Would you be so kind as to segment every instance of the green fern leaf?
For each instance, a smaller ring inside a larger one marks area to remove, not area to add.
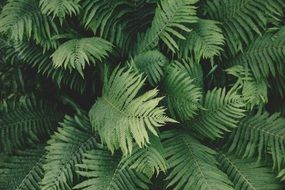
[[[167,122],[175,122],[165,115],[165,109],[162,107],[158,107],[158,104],[162,98],[156,98],[158,91],[157,89],[151,90],[137,97],[138,92],[142,87],[145,79],[142,79],[142,75],[138,75],[130,69],[126,70],[125,68],[120,69],[117,67],[113,72],[109,79],[104,82],[102,97],[98,98],[96,102],[91,109],[89,114],[93,128],[98,132],[102,140],[112,152],[120,147],[125,155],[132,151],[133,141],[134,139],[140,148],[149,143],[149,137],[148,132],[158,136],[157,127],[163,126]]]
[[[193,62],[189,62],[184,65],[176,61],[170,65],[170,66],[167,70],[166,75],[163,81],[163,89],[166,96],[167,105],[170,112],[175,118],[177,117],[182,120],[186,120],[190,119],[195,115],[196,115],[198,110],[200,106],[200,101],[202,98],[202,93],[200,89],[196,85],[194,81],[195,79],[191,77],[187,71],[187,69],[191,68]]]
[[[76,15],[78,14],[80,9],[80,5],[79,4],[80,0],[40,0],[40,5],[42,13],[47,15],[51,15],[54,17],[52,18],[58,17],[60,20],[62,22],[66,16],[67,15],[71,16],[72,15]]]
[[[95,60],[103,61],[101,60],[106,57],[112,50],[112,44],[100,38],[94,37],[91,38],[87,38],[75,39],[70,40],[59,46],[57,50],[50,56],[52,56],[53,64],[56,68],[63,66],[66,70],[66,68],[73,69],[77,69],[79,73],[83,76],[83,70],[86,64],[91,64],[89,63],[95,64]]]
[[[210,190],[210,189],[217,190],[233,190],[232,185],[226,175],[217,168],[217,162],[214,156],[216,153],[215,151],[203,145],[197,140],[190,135],[185,131],[176,130],[167,131],[162,133],[163,145],[165,149],[166,158],[169,165],[169,172],[167,176],[166,180],[169,181],[168,186],[173,189]]]
[[[214,56],[218,56],[223,51],[222,47],[224,43],[224,37],[222,33],[222,29],[218,25],[219,23],[213,20],[211,20],[199,19],[197,23],[193,24],[193,30],[186,36],[186,40],[180,40],[177,42],[179,47],[179,51],[178,53],[180,57],[185,58],[191,57],[195,57],[195,60],[199,60],[198,61],[202,58],[206,59],[209,58],[213,58]]]
[[[154,51],[148,51],[144,53],[137,55],[131,63],[130,65],[137,71],[140,73],[144,73],[146,75],[149,82],[152,86],[153,86],[157,85],[160,81],[164,74],[163,67],[167,66],[168,62],[168,60],[162,53],[157,50],[152,50]]]
[[[186,122],[186,125],[205,137],[213,139],[220,138],[223,136],[224,132],[229,131],[236,127],[237,127],[238,121],[246,115],[244,115],[245,109],[245,105],[240,95],[238,95],[236,91],[232,89],[228,92],[224,89],[218,89],[216,88],[212,90],[207,92],[205,96],[202,104],[203,108],[200,112],[201,113],[192,119]]]
[[[121,190],[148,189],[149,179],[144,175],[139,173],[125,165],[123,161],[120,162],[121,156],[117,154],[112,155],[108,150],[101,146],[94,150],[90,151],[84,155],[83,164],[78,164],[77,166],[81,170],[76,171],[81,175],[87,178],[86,180],[79,184],[73,188],[78,189],[86,190],[90,189],[107,190],[105,189],[114,190]]]
[[[270,115],[267,113],[258,112],[258,113],[252,116],[250,115],[245,118],[240,122],[238,126],[231,134],[228,141],[229,152],[234,152],[244,158],[251,158],[258,154],[258,159],[260,160],[263,158],[265,158],[267,153],[271,154],[273,162],[273,168],[280,170],[285,163],[285,137],[284,139],[285,132],[284,128],[285,124],[285,119],[283,118],[277,113]]]
[[[48,142],[47,151],[46,162],[43,167],[45,171],[44,177],[41,183],[42,185],[42,190],[58,189],[71,189],[75,182],[76,176],[75,169],[75,165],[82,162],[83,154],[89,150],[94,148],[96,143],[96,139],[94,135],[92,135],[91,127],[88,120],[87,116],[83,114],[78,114],[73,118],[69,116],[65,116],[65,118],[61,126],[58,130],[51,138]]]
[[[16,102],[8,102],[8,111],[0,113],[0,152],[10,152],[16,148],[20,148],[25,145],[39,142],[49,136],[56,127],[58,119],[60,114],[56,113],[54,106],[50,106],[42,101],[35,100],[35,98],[26,98]]]
[[[182,35],[180,31],[189,32],[192,30],[186,26],[189,23],[193,23],[197,22],[196,12],[196,8],[194,5],[198,0],[175,0],[177,1],[169,0],[165,0],[160,3],[156,9],[155,15],[150,29],[146,33],[139,41],[138,48],[138,52],[144,52],[150,50],[154,48],[158,45],[159,39],[161,39],[171,51],[175,52],[178,48],[178,46],[174,38],[175,37],[182,39],[185,39],[185,36]]]
[[[223,33],[225,37],[225,40],[231,54],[234,55],[238,52],[243,50],[244,46],[250,44],[258,33],[259,36],[266,28],[266,26],[269,22],[269,15],[271,15],[271,18],[278,19],[282,14],[282,10],[285,4],[283,0],[243,0],[211,0],[206,2],[205,8],[206,16],[214,20],[216,20],[222,23]]]
[[[42,166],[45,160],[44,147],[43,145],[37,145],[35,147],[19,151],[17,151],[14,155],[4,158],[2,162],[0,158],[0,189],[7,190],[40,190],[40,182],[44,174],[43,168]]]
[[[150,139],[150,144],[143,148],[139,148],[138,146],[134,147],[132,154],[127,157],[124,158],[125,165],[129,165],[130,169],[134,169],[138,172],[144,174],[150,178],[156,173],[158,175],[160,171],[166,172],[167,168],[166,159],[165,161],[164,154],[164,149],[161,143],[159,138],[151,134]]]
[[[217,157],[217,159],[220,164],[220,168],[227,174],[234,184],[236,190],[278,190],[282,188],[275,176],[271,169],[267,167],[263,163],[259,163],[252,159],[241,159],[237,158],[233,155],[228,155],[220,153]]]

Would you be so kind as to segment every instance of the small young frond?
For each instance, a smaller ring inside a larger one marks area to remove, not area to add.
[[[220,169],[223,171],[229,176],[230,180],[234,183],[235,189],[250,190],[281,190],[281,185],[270,168],[268,168],[265,164],[257,162],[253,159],[240,159],[233,155],[227,155],[220,152],[217,156],[218,163],[219,161]]]
[[[162,133],[163,145],[165,147],[165,151],[167,162],[169,165],[169,172],[166,179],[168,182],[168,187],[171,187],[171,189],[200,190],[233,190],[232,184],[224,173],[217,168],[217,162],[214,156],[216,152],[208,147],[203,145],[197,140],[185,131],[181,131],[176,129]]]
[[[273,168],[280,170],[285,163],[285,127],[285,118],[279,116],[281,115],[277,113],[271,115],[265,112],[263,114],[260,110],[258,113],[252,116],[250,115],[245,118],[239,123],[237,128],[230,134],[228,142],[229,152],[234,152],[244,158],[251,158],[258,154],[258,160],[265,158],[268,153],[272,156],[273,164]]]
[[[171,51],[174,52],[178,50],[178,46],[175,41],[174,37],[181,39],[185,39],[181,31],[185,32],[189,32],[192,30],[186,24],[197,22],[198,17],[196,15],[196,9],[195,4],[198,0],[165,0],[160,2],[160,3],[156,9],[155,15],[151,26],[144,36],[139,39],[138,46],[138,52],[144,52],[151,49],[155,48],[158,44],[159,40],[162,40]]]
[[[238,123],[240,119],[244,117],[245,105],[240,95],[238,95],[236,91],[232,89],[226,93],[226,89],[216,88],[207,92],[205,96],[202,104],[203,108],[197,116],[190,120],[186,122],[186,125],[203,136],[212,139],[221,138],[226,131],[230,131],[234,128],[236,128]]]
[[[57,126],[57,122],[60,114],[56,112],[55,108],[42,101],[35,100],[35,98],[27,98],[22,101],[12,102],[7,102],[11,105],[6,112],[0,112],[0,152],[10,152],[16,148],[20,148],[25,145],[39,142],[45,138],[50,135]]]
[[[197,23],[193,24],[193,30],[189,33],[187,34],[186,39],[187,40],[180,40],[177,42],[179,47],[179,52],[178,50],[179,57],[186,58],[190,57],[194,57],[199,63],[200,58],[207,59],[215,57],[213,56],[218,56],[223,51],[224,37],[222,31],[222,30],[218,24],[220,24],[219,23],[213,20],[199,19]]]
[[[163,126],[167,122],[176,122],[165,115],[165,110],[163,107],[159,107],[158,104],[162,98],[157,98],[158,90],[154,89],[146,92],[140,96],[136,97],[139,91],[143,86],[145,79],[142,79],[142,75],[139,75],[131,69],[121,68],[120,70],[117,66],[108,80],[104,81],[102,97],[99,97],[89,112],[92,126],[98,133],[103,141],[112,152],[119,148],[121,148],[124,154],[131,153],[134,139],[140,148],[149,143],[149,132],[157,136],[158,134],[157,127]]]
[[[70,15],[69,16],[78,14],[80,9],[80,5],[79,4],[80,0],[40,0],[40,6],[42,13],[48,15],[52,15],[53,18],[57,17],[59,18],[61,22],[65,19],[66,15]]]
[[[200,102],[202,98],[202,94],[201,89],[197,87],[190,73],[187,72],[187,68],[191,68],[191,62],[186,63],[182,64],[176,61],[170,65],[167,69],[166,74],[163,81],[163,91],[166,97],[167,105],[169,112],[176,118],[178,118],[184,121],[192,118],[196,115],[198,110],[200,106]]]
[[[91,64],[89,63],[95,64],[96,59],[97,60],[102,61],[102,59],[106,57],[112,50],[112,44],[101,38],[96,37],[92,37],[90,38],[72,39],[59,46],[55,52],[51,55],[53,63],[53,64],[56,68],[61,67],[67,68],[71,70],[75,69],[84,77],[83,70],[84,69],[86,64]]]
[[[58,189],[71,189],[75,184],[74,180],[76,179],[75,166],[77,164],[82,163],[83,154],[92,149],[95,148],[96,142],[96,138],[92,133],[91,128],[88,117],[83,114],[77,114],[74,118],[69,116],[65,116],[64,121],[60,124],[61,126],[55,134],[51,138],[48,142],[47,151],[46,162],[43,167],[45,171],[44,177],[41,183],[42,185],[42,190]]]
[[[84,154],[83,164],[78,164],[79,171],[77,171],[80,175],[88,178],[82,182],[74,187],[74,189],[91,190],[91,189],[102,190],[110,189],[115,190],[127,190],[144,189],[148,189],[148,183],[150,183],[149,179],[144,175],[139,173],[125,165],[121,158],[120,154],[111,154],[108,149],[107,149],[99,145],[96,149]]]
[[[40,190],[40,182],[44,174],[43,166],[45,158],[45,153],[43,145],[38,145],[31,148],[23,150],[16,151],[14,155],[4,158],[2,162],[0,157],[0,189],[7,190]]]
[[[144,53],[137,55],[131,63],[131,66],[133,66],[135,70],[139,72],[139,73],[143,73],[146,75],[149,82],[152,86],[158,85],[158,84],[163,76],[164,74],[163,68],[167,66],[168,62],[168,60],[162,53],[157,50],[152,50],[154,51],[148,51]]]

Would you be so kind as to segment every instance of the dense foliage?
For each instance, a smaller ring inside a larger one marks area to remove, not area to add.
[[[284,189],[285,169],[285,0],[0,0],[0,190],[66,190],[71,189],[98,190],[174,189],[197,190],[271,190]]]

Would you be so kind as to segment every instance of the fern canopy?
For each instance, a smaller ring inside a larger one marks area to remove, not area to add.
[[[133,139],[140,148],[149,143],[149,132],[157,136],[158,134],[158,127],[162,126],[167,122],[176,122],[172,119],[171,119],[165,115],[165,108],[158,106],[158,104],[162,98],[157,98],[158,90],[156,89],[151,90],[137,97],[136,96],[142,87],[145,80],[139,75],[130,69],[122,68],[123,69],[116,68],[113,72],[109,79],[104,82],[102,97],[98,98],[98,99],[89,112],[92,126],[99,134],[102,139],[102,141],[106,143],[108,148],[113,152],[119,148],[126,154],[131,153],[133,145]]]

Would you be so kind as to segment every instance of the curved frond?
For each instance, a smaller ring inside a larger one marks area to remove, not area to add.
[[[195,57],[195,60],[199,60],[198,61],[202,58],[206,59],[211,58],[215,57],[213,56],[218,56],[223,51],[224,37],[222,31],[222,30],[219,25],[219,23],[213,20],[199,19],[197,23],[193,24],[193,30],[189,33],[187,35],[185,40],[180,40],[177,42],[179,47],[179,51],[178,53],[180,57],[186,58],[191,57]]]
[[[79,4],[80,0],[40,0],[40,7],[43,14],[52,15],[53,18],[58,17],[60,20],[62,22],[66,16],[67,15],[71,16],[72,15],[76,15],[78,14],[80,9],[80,5]]]
[[[137,55],[131,63],[131,66],[133,66],[135,70],[139,72],[139,73],[143,73],[146,75],[149,82],[152,86],[158,85],[158,84],[163,76],[164,74],[163,67],[164,67],[168,64],[168,60],[162,53],[157,50],[152,50],[154,51],[148,51],[144,53]]]
[[[90,38],[72,39],[59,46],[55,52],[51,55],[53,63],[53,64],[56,68],[63,66],[66,70],[66,68],[73,69],[77,69],[79,73],[83,76],[83,70],[86,64],[91,64],[89,63],[95,64],[95,60],[103,61],[101,60],[106,57],[112,50],[112,44],[101,38],[96,37],[92,37]]]
[[[234,128],[236,128],[238,123],[240,119],[244,117],[245,105],[240,95],[238,95],[236,91],[232,90],[226,92],[226,89],[216,88],[207,92],[205,96],[202,104],[203,108],[198,115],[191,120],[187,121],[187,126],[191,128],[195,131],[204,136],[212,139],[221,138],[226,131],[230,131]]]
[[[40,145],[35,146],[35,147],[19,151],[15,154],[6,158],[7,159],[0,160],[0,189],[7,190],[40,190],[40,182],[44,174],[42,165],[44,164],[44,146]]]
[[[51,138],[48,142],[47,151],[46,162],[43,167],[45,171],[44,177],[41,183],[42,185],[42,190],[58,189],[71,189],[75,183],[74,179],[78,178],[75,172],[75,165],[82,163],[83,154],[89,150],[95,148],[96,141],[95,137],[92,133],[90,124],[87,116],[83,114],[79,114],[73,118],[69,116],[65,116],[64,121],[60,124],[61,126],[55,134]]]
[[[132,151],[133,143],[134,139],[140,148],[149,143],[149,132],[157,136],[157,127],[163,126],[167,122],[175,122],[165,115],[165,110],[163,107],[159,107],[158,104],[162,98],[157,98],[158,90],[155,89],[148,91],[137,97],[138,92],[143,86],[145,79],[142,79],[142,75],[139,75],[130,69],[122,68],[117,67],[113,72],[109,79],[104,81],[102,97],[99,97],[89,112],[90,117],[93,128],[98,132],[102,140],[112,152],[120,147],[125,155]]]
[[[166,158],[169,165],[169,172],[167,176],[166,180],[169,181],[168,187],[171,187],[172,189],[211,190],[233,190],[232,185],[226,175],[217,168],[217,162],[214,156],[216,153],[215,151],[203,145],[197,140],[185,131],[173,130],[162,133],[163,143],[165,150]]]
[[[81,175],[87,178],[86,180],[79,184],[74,187],[76,189],[89,190],[93,189],[100,190],[112,189],[113,190],[125,190],[144,189],[148,189],[149,179],[144,175],[139,173],[125,165],[123,161],[121,161],[121,156],[117,154],[112,155],[109,151],[103,147],[98,147],[97,149],[90,151],[84,155],[83,164],[76,165],[81,169],[77,172]]]
[[[160,171],[166,172],[167,168],[166,159],[165,161],[164,154],[164,149],[161,143],[159,138],[153,135],[151,136],[150,137],[150,144],[145,147],[141,148],[137,146],[135,146],[133,152],[132,150],[132,154],[124,158],[124,161],[126,165],[130,166],[130,169],[135,169],[138,173],[143,173],[150,178],[156,173],[158,175]]]
[[[258,112],[258,113],[252,116],[250,115],[245,118],[238,124],[238,128],[235,129],[231,134],[228,141],[229,148],[229,152],[234,152],[239,155],[243,156],[243,158],[249,158],[254,157],[257,153],[259,161],[263,158],[265,158],[267,153],[271,154],[273,162],[273,168],[280,170],[285,163],[285,118],[282,117],[277,113],[270,115],[267,113]]]
[[[159,39],[163,41],[170,50],[174,52],[178,49],[178,46],[174,37],[181,39],[185,39],[181,31],[185,32],[189,32],[192,30],[186,24],[197,22],[196,9],[195,4],[198,0],[165,0],[160,2],[160,3],[156,9],[154,18],[153,19],[151,27],[141,39],[139,39],[138,52],[144,52],[150,50],[154,48],[158,45]]]
[[[24,145],[35,143],[40,141],[44,139],[51,134],[53,130],[57,127],[57,123],[60,114],[56,112],[55,108],[42,101],[35,100],[34,98],[26,98],[25,100],[16,102],[11,102],[9,107],[7,111],[0,114],[0,152],[11,152],[13,149],[22,147]]]
[[[191,118],[197,114],[198,109],[200,106],[200,101],[202,98],[202,93],[200,88],[196,86],[194,81],[195,79],[190,77],[192,76],[187,72],[187,68],[191,68],[191,62],[186,63],[182,64],[176,61],[170,65],[167,70],[163,82],[163,88],[166,98],[168,108],[170,112],[174,117],[178,117],[182,120],[186,120]]]
[[[267,85],[265,81],[263,80],[256,80],[253,76],[250,70],[247,69],[240,65],[236,65],[226,70],[228,74],[230,74],[238,78],[234,85],[237,88],[241,88],[241,91],[242,97],[246,103],[247,108],[251,109],[252,110],[254,106],[261,106],[265,105],[268,101],[267,92]]]
[[[244,52],[236,56],[232,61],[232,65],[242,65],[251,70],[255,78],[258,79],[267,78],[270,74],[274,76],[278,74],[283,75],[285,70],[284,68],[285,50],[285,32],[282,33],[278,32],[277,33],[269,32],[258,38],[247,47]],[[285,31],[285,27],[282,29]]]
[[[267,25],[269,22],[269,14],[273,18],[278,19],[280,16],[285,3],[283,0],[210,0],[206,2],[205,11],[208,18],[221,22],[224,36],[225,36],[225,41],[228,47],[231,54],[234,55],[239,51],[243,50],[244,46],[252,42],[256,35],[260,35],[265,30]]]
[[[237,158],[233,155],[226,155],[221,153],[216,157],[219,163],[221,171],[222,170],[227,174],[234,184],[236,190],[240,189],[245,190],[281,190],[281,185],[270,168],[268,168],[265,164],[257,162],[252,159],[241,159]]]
[[[39,2],[36,0],[24,0],[26,1],[18,0],[9,0],[7,4],[3,8],[0,15],[0,32],[4,32],[8,34],[10,38],[16,41],[22,41],[25,39],[30,39],[30,38],[34,39],[37,43],[41,43],[41,42],[46,40],[50,40],[53,34],[57,34],[58,30],[55,23],[48,17],[44,15],[42,15],[39,6]]]

